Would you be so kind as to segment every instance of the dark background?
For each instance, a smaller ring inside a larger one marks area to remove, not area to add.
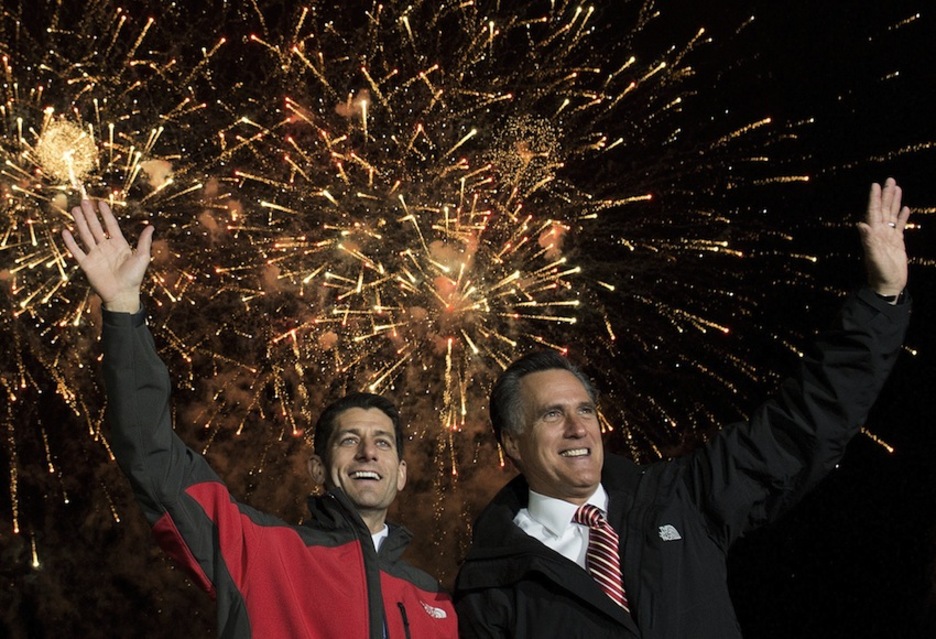
[[[936,475],[933,462],[936,443],[932,426],[934,369],[932,324],[934,280],[931,269],[917,265],[911,269],[911,287],[915,301],[915,317],[906,343],[920,351],[915,358],[906,352],[868,421],[868,427],[896,448],[892,455],[862,436],[853,442],[839,469],[784,520],[739,542],[730,555],[732,592],[746,637],[935,637],[933,548],[936,529]],[[850,167],[826,172],[805,191],[804,207],[826,206],[830,195],[854,191],[861,179],[870,180],[876,172],[894,174],[906,188],[908,203],[926,206],[933,196],[933,157],[914,153],[881,162],[863,162],[852,168],[851,159],[885,155],[885,149],[903,147],[908,140],[933,140],[934,130],[931,101],[934,96],[934,21],[926,3],[795,3],[774,3],[763,7],[762,77],[766,82],[755,99],[794,117],[813,113],[819,122],[812,145],[818,165]],[[909,252],[917,257],[929,255],[933,239],[928,216],[918,215],[921,231],[908,236]],[[897,38],[882,37],[883,30],[917,11],[923,12],[918,25]],[[899,81],[883,83],[874,81],[899,70]]]
[[[918,264],[911,268],[911,290],[915,299],[914,319],[906,342],[920,354],[905,353],[868,421],[868,427],[896,448],[891,455],[865,437],[854,439],[840,467],[782,521],[737,543],[729,555],[730,581],[740,621],[746,637],[936,637],[933,554],[936,537],[936,484],[933,382],[936,377],[932,330],[934,278],[931,268]],[[933,156],[915,152],[881,161],[871,161],[914,140],[933,140],[932,101],[936,87],[933,8],[922,2],[790,2],[786,3],[731,3],[725,15],[751,8],[760,23],[751,85],[733,85],[727,104],[746,103],[793,119],[812,116],[818,121],[809,144],[817,167],[830,167],[783,205],[814,212],[842,203],[841,194],[855,194],[846,206],[857,209],[861,183],[893,174],[905,188],[907,203],[925,207],[933,201]],[[908,234],[909,253],[917,258],[931,254],[930,216],[917,214],[920,231]],[[919,11],[922,19],[899,37],[887,37],[888,28]],[[716,15],[709,2],[686,10],[703,23]],[[838,279],[842,271],[821,267],[821,278]],[[777,322],[798,322],[778,308]],[[899,70],[899,79],[887,83],[878,80]]]

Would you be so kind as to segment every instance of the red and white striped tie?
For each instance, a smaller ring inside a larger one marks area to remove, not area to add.
[[[608,596],[622,607],[629,612],[629,607],[623,583],[618,552],[619,538],[615,530],[610,526],[599,508],[586,504],[577,509],[572,521],[589,527],[589,539],[586,555],[586,565],[589,572]]]

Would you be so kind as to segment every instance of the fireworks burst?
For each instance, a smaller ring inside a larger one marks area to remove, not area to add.
[[[66,120],[47,122],[40,134],[34,152],[36,165],[43,168],[54,179],[68,182],[79,191],[81,183],[97,165],[97,147],[89,134],[80,127]],[[47,112],[51,115],[51,108]]]
[[[482,409],[487,388],[506,363],[532,347],[565,350],[570,342],[594,341],[586,353],[606,362],[619,339],[643,341],[647,337],[605,310],[621,285],[621,273],[609,273],[607,257],[629,247],[660,268],[687,252],[742,256],[727,240],[706,239],[703,234],[721,234],[732,221],[681,197],[650,222],[640,210],[659,195],[669,200],[699,184],[700,165],[711,172],[728,163],[765,165],[767,148],[779,138],[766,119],[736,126],[707,143],[681,144],[680,124],[693,73],[689,59],[707,41],[702,30],[685,42],[641,58],[629,51],[598,52],[593,43],[609,28],[590,10],[562,1],[514,12],[494,6],[428,3],[375,5],[368,13],[354,8],[304,9],[282,20],[289,30],[266,26],[249,37],[282,95],[282,108],[264,118],[245,117],[231,134],[232,160],[250,202],[244,202],[244,217],[229,228],[245,251],[231,253],[221,273],[263,272],[263,278],[244,299],[256,300],[271,289],[304,299],[302,315],[275,325],[284,332],[266,336],[287,359],[318,364],[326,378],[380,392],[392,389],[415,404],[428,395],[432,409],[419,411],[422,430],[486,432]],[[683,304],[644,301],[640,306],[678,326],[703,332],[724,327]],[[656,146],[667,150],[669,163],[649,162],[639,176],[588,175],[592,168],[642,158]],[[614,236],[605,256],[589,251],[590,235],[627,225],[635,217],[644,237]],[[747,176],[729,172],[730,187],[797,179],[791,175],[751,171]],[[631,43],[652,17],[648,6],[635,13],[635,31],[618,38]],[[674,239],[671,225],[706,227]],[[518,58],[515,52],[520,44],[532,54]],[[451,448],[441,458],[456,459]]]
[[[212,53],[206,50],[198,61],[186,67],[168,51],[148,47],[150,39],[168,43],[150,18],[131,15],[106,3],[90,3],[66,29],[67,8],[60,5],[32,14],[4,7],[0,24],[3,36],[0,118],[0,197],[0,289],[3,305],[0,327],[4,349],[3,391],[6,408],[2,420],[10,449],[12,529],[19,532],[18,465],[34,463],[18,455],[17,448],[31,449],[36,432],[41,440],[40,461],[58,481],[39,490],[47,499],[57,495],[67,504],[69,496],[59,459],[64,444],[48,433],[38,406],[44,398],[85,426],[90,438],[83,455],[96,456],[92,449],[107,445],[100,431],[100,391],[88,370],[89,341],[94,331],[85,319],[97,312],[97,303],[82,280],[72,281],[77,267],[69,260],[59,231],[72,220],[68,211],[83,197],[106,198],[125,221],[130,234],[154,217],[159,218],[167,239],[158,246],[153,277],[149,283],[149,297],[157,307],[182,300],[195,288],[194,275],[173,265],[170,242],[175,240],[194,252],[184,267],[199,269],[197,248],[202,235],[192,211],[211,204],[210,192],[203,186],[206,163],[198,164],[203,141],[180,142],[184,130],[203,130],[204,105],[193,97]]]
[[[66,261],[58,230],[71,219],[68,210],[87,194],[106,199],[121,213],[139,225],[156,216],[178,233],[191,226],[192,212],[205,198],[204,140],[186,140],[185,131],[205,131],[206,104],[196,99],[197,89],[206,82],[207,66],[222,41],[202,51],[201,59],[187,67],[174,57],[172,49],[149,49],[150,40],[162,39],[154,19],[130,15],[127,11],[100,2],[91,4],[67,29],[60,24],[66,13],[63,7],[48,11],[48,23],[31,28],[20,12],[4,9],[3,32],[11,35],[2,63],[5,77],[0,112],[4,134],[0,143],[4,227],[0,242],[4,280],[8,280],[20,314],[26,313],[38,322],[53,325],[77,325],[89,300],[74,287],[64,288],[75,268]],[[158,304],[181,299],[192,277],[169,270],[157,272],[150,292]]]

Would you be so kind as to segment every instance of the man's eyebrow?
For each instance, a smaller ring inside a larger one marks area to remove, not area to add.
[[[554,410],[562,412],[565,408],[564,404],[558,403],[553,403],[549,404],[543,405],[538,408],[537,415],[543,415]]]
[[[352,434],[362,438],[363,434],[363,430],[360,427],[351,426],[340,428],[334,432],[334,436],[337,437],[347,434]],[[376,436],[384,436],[393,439],[395,436],[395,432],[381,429],[379,430],[370,430],[369,432]]]
[[[574,402],[568,403],[556,402],[540,406],[538,410],[545,411],[566,408],[568,405],[576,408],[587,407],[595,407],[595,402],[588,400],[584,400],[576,403]]]

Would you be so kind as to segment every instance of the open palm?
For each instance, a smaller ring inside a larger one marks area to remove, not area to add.
[[[67,247],[108,310],[120,312],[136,312],[140,306],[139,297],[142,281],[150,259],[153,231],[153,227],[149,226],[141,233],[136,249],[132,248],[124,237],[110,207],[104,202],[99,202],[97,208],[90,200],[83,200],[80,206],[71,211],[83,249],[70,230],[63,230],[63,238]]]
[[[865,255],[865,260],[870,288],[883,295],[898,295],[906,286],[908,275],[908,262],[904,239],[904,232],[910,213],[909,208],[901,205],[902,191],[893,178],[887,178],[882,189],[878,184],[872,184],[865,220],[858,224]]]

